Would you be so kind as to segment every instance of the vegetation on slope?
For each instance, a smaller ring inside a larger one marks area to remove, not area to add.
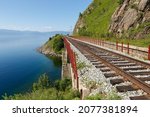
[[[54,36],[49,38],[49,40],[38,50],[45,54],[53,54],[51,53],[61,54],[64,47],[63,38],[62,40],[63,36],[64,35],[57,34]]]
[[[5,95],[4,94],[3,99],[8,100],[65,100],[80,99],[80,93],[77,91],[72,89],[71,82],[71,80],[69,79],[58,80],[54,83],[50,82],[48,76],[44,74],[45,75],[43,75],[39,78],[38,82],[34,83],[33,86],[33,90],[30,92],[23,94],[14,94],[13,96],[9,96]]]
[[[76,35],[82,36],[99,37],[104,37],[108,35],[109,35],[108,30],[111,19],[111,17],[115,10],[119,4],[119,1],[121,0],[94,0],[92,3],[83,14],[80,14],[80,17],[78,22],[75,28],[74,33]],[[82,27],[79,28],[77,33],[77,29],[78,25],[79,21],[81,25],[82,23]]]

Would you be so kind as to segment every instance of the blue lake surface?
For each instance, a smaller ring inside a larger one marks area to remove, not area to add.
[[[55,58],[47,57],[43,55],[36,51],[36,49],[46,42],[50,35],[38,34],[39,35],[33,34],[25,34],[21,35],[14,34],[10,35],[0,35],[0,97],[6,93],[9,95],[13,95],[15,93],[22,93],[31,90],[33,82],[37,81],[40,75],[46,73],[50,78],[52,80],[60,79],[61,75],[61,64],[58,64],[57,60]],[[59,63],[61,63],[60,61],[62,60],[58,59]]]

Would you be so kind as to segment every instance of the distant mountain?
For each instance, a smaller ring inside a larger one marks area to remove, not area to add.
[[[52,36],[56,34],[61,34],[65,35],[70,34],[70,32],[64,31],[59,31],[45,32],[31,31],[24,31],[10,30],[4,29],[0,29],[0,36],[7,35],[11,35],[9,36],[14,35],[18,35],[16,36],[21,35],[47,35]]]

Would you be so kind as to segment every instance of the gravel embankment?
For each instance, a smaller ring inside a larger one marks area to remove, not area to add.
[[[74,51],[76,52],[77,56],[77,64],[83,62],[87,65],[82,69],[78,70],[79,79],[80,81],[80,85],[84,86],[84,87],[88,88],[91,87],[89,86],[94,87],[91,92],[90,95],[93,95],[99,93],[110,93],[115,91],[115,89],[109,82],[105,77],[102,72],[93,65],[92,64],[78,49],[73,46],[71,46]],[[92,86],[93,85],[95,86]]]

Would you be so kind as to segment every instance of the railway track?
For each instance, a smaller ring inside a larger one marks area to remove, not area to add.
[[[144,93],[141,95],[129,97],[132,100],[145,99],[150,99],[150,64],[134,59],[124,55],[120,54],[98,47],[79,41],[69,38],[68,39],[84,56],[97,68],[101,70],[106,78],[109,79],[111,84],[116,87],[116,90],[120,93],[125,93],[131,91],[135,91],[142,90]]]

